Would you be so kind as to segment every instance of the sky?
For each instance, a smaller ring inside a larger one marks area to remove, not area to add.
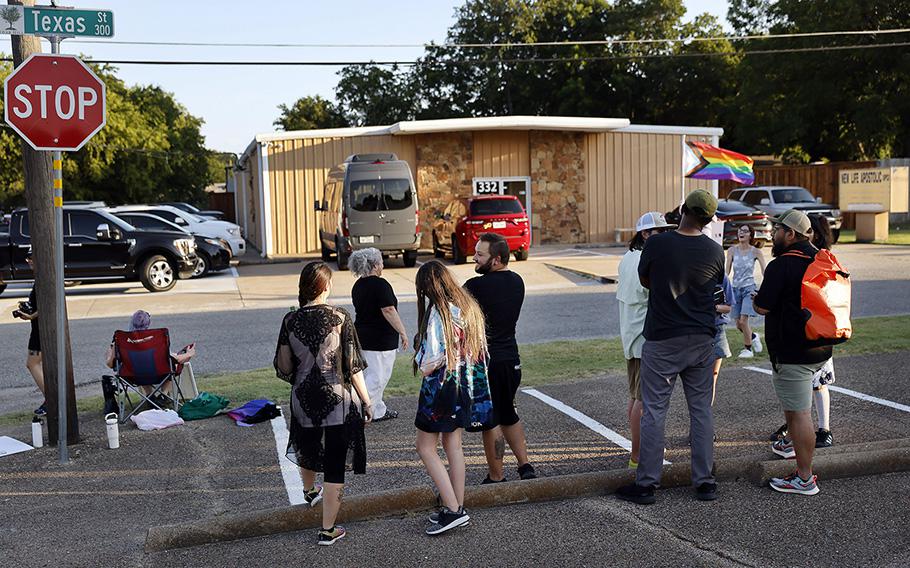
[[[175,46],[121,45],[115,41],[152,42],[359,44],[420,44],[443,41],[461,0],[387,0],[381,3],[367,0],[274,0],[260,4],[251,1],[155,0],[151,2],[98,0],[60,1],[58,4],[83,9],[113,10],[115,35],[111,40],[68,39],[62,43],[61,53],[82,55],[101,60],[137,59],[148,60],[318,60],[323,61],[412,60],[423,54],[422,48],[330,48],[198,47]],[[257,133],[273,132],[279,104],[290,105],[301,96],[319,95],[332,100],[339,67],[276,67],[120,65],[118,74],[127,84],[156,85],[170,92],[194,115],[204,119],[203,133],[210,149],[241,153]],[[687,19],[705,11],[725,19],[726,0],[686,0]],[[11,53],[9,37],[0,37],[0,51]],[[48,42],[43,42],[44,51],[50,51]]]

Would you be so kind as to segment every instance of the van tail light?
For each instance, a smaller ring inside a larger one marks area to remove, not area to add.
[[[348,223],[348,218],[346,212],[343,208],[342,212],[341,225],[342,236],[349,237],[350,235]]]
[[[420,234],[420,225],[419,210],[415,210],[415,236]]]

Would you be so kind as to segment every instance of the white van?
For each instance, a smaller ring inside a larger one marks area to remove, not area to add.
[[[345,162],[333,168],[327,176],[322,200],[314,204],[319,218],[319,230],[322,258],[327,261],[335,254],[339,270],[346,270],[349,256],[354,250],[370,247],[378,248],[384,256],[401,256],[406,267],[415,266],[421,237],[418,214],[417,195],[409,165],[394,154],[356,154],[348,157]]]

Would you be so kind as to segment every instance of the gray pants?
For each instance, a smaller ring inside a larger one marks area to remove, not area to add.
[[[683,336],[660,341],[646,341],[642,349],[641,380],[643,411],[641,422],[641,441],[639,465],[637,469],[637,484],[644,486],[659,486],[661,477],[665,443],[665,421],[677,375],[681,377],[690,417],[691,468],[693,485],[697,486],[706,482],[715,482],[712,474],[713,458],[713,414],[711,404],[713,385],[713,366],[715,359],[712,336],[705,334]]]

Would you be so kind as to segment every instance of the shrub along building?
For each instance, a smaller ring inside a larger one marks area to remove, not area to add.
[[[323,198],[323,188],[328,171],[354,153],[393,153],[409,163],[415,180],[424,247],[430,245],[432,223],[436,214],[453,199],[488,192],[517,195],[530,215],[533,244],[607,242],[628,238],[638,216],[647,209],[665,212],[677,206],[685,192],[698,187],[718,192],[716,183],[683,178],[683,146],[688,139],[717,145],[722,128],[633,125],[626,119],[604,118],[511,116],[400,122],[387,126],[268,133],[257,135],[240,158],[233,179],[237,218],[252,246],[265,258],[296,257],[319,250],[318,227],[314,204]]]

